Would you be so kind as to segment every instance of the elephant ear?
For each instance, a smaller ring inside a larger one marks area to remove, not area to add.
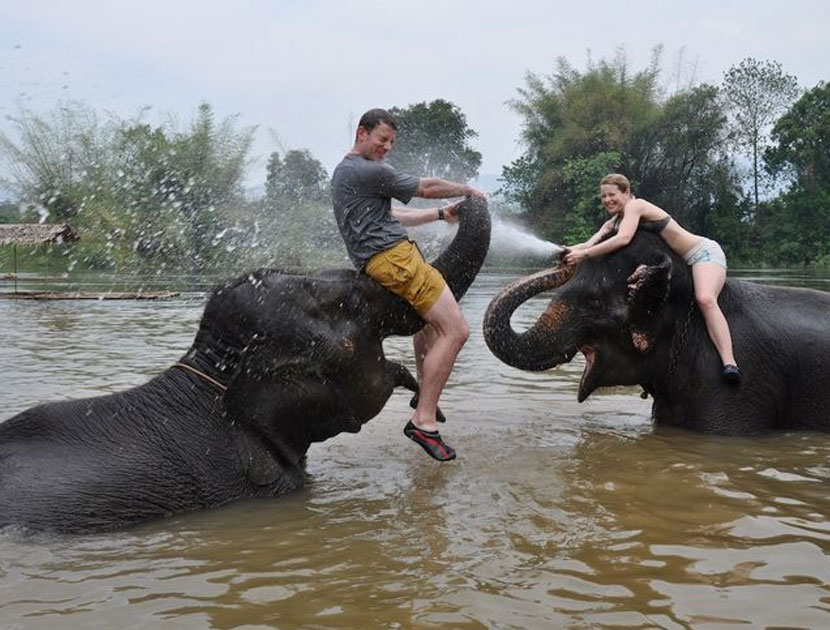
[[[654,346],[654,339],[648,325],[665,304],[668,297],[671,277],[672,267],[671,259],[665,255],[657,265],[640,264],[627,279],[627,300],[629,307],[632,341],[635,347],[642,352],[647,352]]]

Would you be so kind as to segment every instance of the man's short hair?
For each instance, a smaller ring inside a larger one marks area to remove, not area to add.
[[[373,108],[362,115],[358,124],[358,127],[362,127],[370,132],[378,125],[384,123],[388,125],[397,131],[397,126],[394,118],[387,110],[380,108]]]

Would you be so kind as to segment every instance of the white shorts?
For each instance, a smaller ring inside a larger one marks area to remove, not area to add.
[[[727,267],[726,257],[720,245],[716,242],[707,238],[701,238],[700,242],[689,250],[683,257],[684,261],[690,267],[700,263],[714,263],[726,269]]]

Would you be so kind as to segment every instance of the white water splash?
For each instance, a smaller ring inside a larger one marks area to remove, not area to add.
[[[564,248],[559,245],[540,238],[520,227],[498,217],[492,217],[492,227],[489,253],[506,260],[535,259],[550,261],[559,255]],[[409,228],[410,236],[414,238],[424,250],[428,258],[436,255],[445,249],[457,229],[457,225],[448,224],[440,222],[433,222],[418,226]]]
[[[501,219],[493,217],[491,243],[490,248],[493,253],[504,256],[530,257],[549,258],[561,252],[563,248],[559,245],[542,239],[522,229]]]

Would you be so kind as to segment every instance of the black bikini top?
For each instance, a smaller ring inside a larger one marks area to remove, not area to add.
[[[668,214],[661,219],[648,221],[644,221],[641,217],[638,228],[656,234],[660,234],[670,222],[673,218]],[[617,231],[619,227],[622,217],[618,215],[615,220],[614,226],[614,230]]]

